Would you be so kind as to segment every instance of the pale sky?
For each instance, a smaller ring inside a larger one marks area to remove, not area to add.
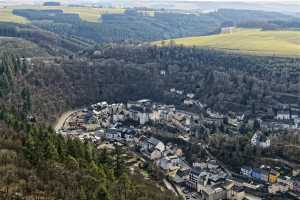
[[[161,0],[164,1],[197,1],[202,2],[200,1],[205,2],[244,2],[249,3],[264,2],[281,3],[299,3],[300,5],[300,0]],[[148,1],[146,0],[141,0],[144,1]]]
[[[217,2],[215,1],[224,2],[228,1],[231,2],[235,1],[251,3],[260,2],[269,2],[280,3],[285,2],[300,3],[300,0],[160,0],[163,1],[204,1],[208,2],[210,1]],[[74,1],[89,2],[99,2],[104,1],[109,2],[107,1],[114,2],[114,0],[76,0]],[[11,2],[9,1],[16,2],[23,2],[21,3],[30,2],[37,2],[37,0],[7,0],[6,2]],[[68,2],[72,2],[72,0],[57,0],[55,1]],[[136,2],[141,1],[152,1],[150,0],[131,0]],[[38,0],[38,1],[42,2],[43,0]],[[44,1],[48,1],[46,0],[44,0]],[[116,0],[119,1],[121,0]]]
[[[165,2],[188,1],[209,2],[237,2],[256,3],[264,3],[262,2],[270,3],[285,4],[289,3],[294,4],[299,4],[299,10],[300,8],[300,0],[54,0],[52,1],[57,1],[65,3],[86,2],[90,2],[88,3],[95,2],[93,3],[108,2],[132,2],[136,3],[141,2]],[[49,1],[51,0],[3,0],[3,2],[12,3],[19,3],[23,4],[37,2],[42,3],[40,2]]]

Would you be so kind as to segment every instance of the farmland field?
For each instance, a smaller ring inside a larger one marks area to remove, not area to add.
[[[224,33],[215,35],[194,37],[190,37],[174,39],[173,41],[176,45],[193,46],[212,48],[231,51],[236,51],[244,53],[249,53],[263,55],[297,56],[300,56],[300,31],[290,31],[286,30],[278,31],[264,31],[257,29],[237,29],[230,33]],[[165,43],[166,44],[170,43],[170,39],[163,42]],[[162,42],[154,42],[154,44],[160,45]]]
[[[25,18],[20,16],[17,16],[12,13],[13,9],[9,8],[1,8],[0,11],[0,22],[12,22],[19,23],[23,24],[28,22],[29,21]]]
[[[0,21],[4,21],[7,22],[7,21],[19,23],[26,23],[27,21],[26,19],[18,16],[13,15],[12,10],[15,9],[26,9],[47,10],[54,10],[52,9],[59,10],[63,10],[65,14],[66,13],[70,13],[79,14],[80,18],[83,20],[91,22],[99,22],[99,18],[100,19],[102,14],[110,13],[113,14],[119,14],[123,13],[126,9],[116,8],[102,8],[82,7],[78,7],[58,6],[49,6],[51,7],[45,6],[17,6],[19,7],[15,7],[0,9]]]

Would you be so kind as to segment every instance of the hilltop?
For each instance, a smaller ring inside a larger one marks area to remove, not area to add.
[[[271,55],[286,56],[300,56],[300,32],[298,31],[281,30],[271,31],[265,31],[258,29],[236,29],[229,33],[224,33],[207,36],[191,37],[179,38],[172,40],[166,40],[162,42],[166,44],[172,43],[178,45],[190,46],[205,47],[224,50],[232,51],[236,51],[244,53]],[[161,45],[162,41],[153,43],[156,44]]]
[[[148,10],[144,8],[129,9],[111,8],[101,8],[78,6],[17,6],[7,8],[0,17],[0,22],[13,22],[19,24],[32,25],[37,28],[51,32],[68,39],[74,38],[81,41],[90,43],[131,42],[137,43],[164,40],[174,38],[209,35],[219,33],[222,27],[231,26],[239,26],[241,23],[245,25],[253,24],[253,20],[255,21],[254,25],[264,22],[276,21],[276,26],[279,27],[299,28],[298,20],[297,18],[279,13],[247,10],[240,10],[222,9],[215,12],[203,14],[194,13],[194,14],[182,11],[158,10]],[[273,22],[269,24],[274,26]]]
[[[99,8],[80,6],[15,6],[10,9],[6,9],[8,13],[10,11],[11,11],[10,15],[17,18],[10,18],[10,20],[13,19],[17,23],[19,22],[22,17],[15,15],[12,11],[16,9],[21,9],[40,10],[62,10],[64,14],[75,14],[79,15],[80,19],[84,21],[91,22],[100,22],[101,16],[104,14],[121,14],[125,12],[125,9],[117,8]],[[24,18],[22,18],[26,20],[20,22],[22,22],[24,23],[29,22]],[[0,19],[1,21],[1,16]]]

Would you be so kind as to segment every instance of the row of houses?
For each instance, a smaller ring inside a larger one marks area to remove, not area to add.
[[[195,114],[180,110],[176,110],[175,106],[173,105],[164,105],[153,103],[149,100],[143,99],[145,100],[141,100],[133,102],[128,102],[127,107],[129,115],[129,119],[133,120],[137,122],[142,125],[147,123],[151,121],[153,122],[160,123],[165,123],[170,124],[174,126],[180,130],[187,131],[189,131],[191,127],[194,123],[195,121],[199,121],[199,116]]]
[[[240,171],[242,175],[256,179],[262,181],[272,183],[276,183],[278,180],[279,175],[280,177],[280,173],[275,170],[271,169],[259,168],[252,169],[251,167],[243,166],[242,168],[241,166],[241,171]]]
[[[276,114],[275,118],[278,120],[287,120],[300,119],[300,109],[282,109],[284,110],[280,110],[276,112]]]
[[[269,192],[274,194],[279,192],[283,192],[292,191],[296,193],[300,193],[300,181],[294,180],[290,177],[286,176],[282,176],[284,177],[280,177],[277,179],[277,183],[273,184],[268,188]]]
[[[182,151],[181,149],[170,143],[166,144],[166,145],[161,141],[153,137],[149,138],[142,136],[139,140],[139,144],[141,153],[150,159],[154,161],[157,166],[165,173],[174,184],[187,187],[191,190],[196,192],[200,199],[214,200],[223,199],[231,199],[242,200],[245,196],[245,190],[242,188],[235,185],[234,182],[227,179],[227,175],[219,165],[213,160],[205,162],[197,163],[193,163],[192,167],[187,164],[183,158]]]
[[[106,139],[112,141],[118,141],[118,142],[122,141],[129,142],[133,142],[137,134],[136,130],[132,128],[118,128],[114,127],[107,130],[105,134]]]
[[[91,105],[89,109],[92,116],[97,119],[97,121],[102,127],[106,127],[106,128],[110,127],[112,123],[116,123],[120,121],[124,121],[126,118],[126,108],[125,104],[121,103],[109,104],[108,103],[104,101],[105,102],[100,102],[96,104]]]
[[[188,187],[195,190],[199,192],[200,188],[204,186],[211,185],[211,186],[219,183],[225,181],[228,175],[224,172],[222,168],[213,161],[210,161],[206,162],[193,164],[193,167],[189,176],[189,180],[186,183]]]
[[[234,181],[227,179],[227,174],[221,170],[219,165],[206,163],[207,168],[195,167],[190,171],[186,185],[190,188],[198,193],[201,198],[199,199],[214,200],[224,199],[237,200],[241,200],[245,198],[245,191],[244,187],[241,187],[235,184]],[[211,170],[214,171],[218,169],[220,170],[218,173],[212,173]]]
[[[143,125],[151,121],[165,121],[169,120],[171,116],[175,111],[175,106],[171,105],[167,105],[153,104],[151,100],[145,99],[135,101],[129,101],[126,105],[121,103],[119,104],[109,104],[106,102],[100,102],[91,106],[92,114],[102,119],[99,121],[105,121],[108,123],[115,123],[119,121],[124,121],[128,119],[132,120],[142,125]]]
[[[280,173],[273,169],[264,167],[253,169],[250,167],[245,166],[241,168],[241,174],[248,177],[265,182],[271,183],[271,184],[268,189],[270,194],[271,193],[284,192],[289,191],[293,191],[299,193],[300,191],[300,182],[291,178],[292,177],[284,176],[280,176]]]
[[[245,176],[253,179],[267,183],[268,185],[267,190],[268,188],[268,193],[272,194],[285,193],[289,191],[295,192],[296,193],[300,193],[300,182],[288,176],[281,176],[281,174],[275,170],[271,169],[272,168],[267,168],[263,166],[260,168],[253,168],[245,166],[244,165],[241,169],[240,173]]]
[[[151,160],[152,160],[156,161],[157,165],[166,170],[167,171],[169,170],[169,166],[171,169],[174,165],[178,164],[180,159],[182,159],[183,153],[182,149],[171,143],[167,143],[166,145],[161,141],[153,137],[148,138],[144,136],[141,136],[138,141],[138,144],[137,144],[140,148],[141,153],[142,153]]]
[[[271,126],[272,124],[273,129],[289,129],[287,128],[295,129],[299,129],[300,127],[300,108],[287,108],[285,109],[284,109],[276,111],[275,120],[277,121],[272,122]]]

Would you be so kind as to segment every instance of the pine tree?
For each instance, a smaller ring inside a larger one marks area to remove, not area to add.
[[[120,196],[123,196],[122,200],[123,199],[125,200],[128,199],[128,193],[130,189],[130,182],[128,177],[127,174],[123,173],[118,182],[120,190]]]
[[[28,67],[25,59],[23,56],[21,65],[22,73],[23,75],[27,73],[28,71]]]
[[[117,145],[115,151],[115,155],[114,172],[116,177],[118,178],[124,173],[125,165],[124,159],[122,157],[122,151],[121,147]]]
[[[28,87],[25,88],[24,87],[21,93],[22,98],[24,102],[23,105],[23,111],[26,113],[30,112],[32,108],[32,103],[30,91]]]
[[[50,160],[58,160],[59,156],[56,148],[54,144],[49,141],[49,139],[48,139],[44,142],[46,142],[44,154],[45,159]]]
[[[103,185],[100,185],[100,186],[96,194],[96,200],[112,200],[111,196],[107,190]]]
[[[36,154],[35,149],[36,151],[35,146],[36,142],[32,133],[33,132],[29,132],[27,135],[25,143],[24,154],[28,160],[30,160],[32,162],[36,162]]]
[[[81,187],[80,190],[80,200],[88,200],[86,193],[83,187]]]

